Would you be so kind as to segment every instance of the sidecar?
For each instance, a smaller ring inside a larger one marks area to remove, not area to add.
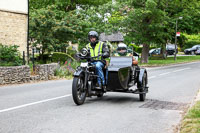
[[[107,85],[106,89],[109,93],[109,91],[114,92],[121,92],[130,93],[139,94],[140,101],[144,101],[146,97],[146,93],[148,92],[147,82],[148,83],[147,73],[146,69],[138,67],[139,66],[132,66],[132,57],[124,56],[120,56],[122,57],[111,57],[109,66],[108,67],[108,72]],[[133,87],[132,85],[131,87],[129,84],[132,80],[134,83]],[[135,74],[132,74],[133,73]]]

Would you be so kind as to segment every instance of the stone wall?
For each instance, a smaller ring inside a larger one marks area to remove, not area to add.
[[[27,27],[28,27],[27,23],[28,15],[26,14],[16,13],[0,10],[0,43],[2,43],[4,45],[12,45],[14,44],[20,46],[18,49],[22,54],[22,51],[26,51],[27,43]]]
[[[14,66],[10,67],[0,67],[0,85],[2,84],[6,84],[21,83],[25,83],[30,81],[30,70],[29,66]]]
[[[38,76],[39,80],[45,80],[52,79],[54,75],[55,70],[59,67],[59,64],[57,63],[52,63],[50,64],[36,65],[35,70],[35,74]]]
[[[47,80],[52,79],[54,77],[54,73],[57,67],[58,69],[59,65],[58,63],[51,63],[53,64],[49,64],[37,65],[35,68],[35,75],[31,75],[30,68],[30,67],[26,65],[24,66],[20,66],[4,67],[0,67],[0,85],[7,84],[24,83],[32,81]]]

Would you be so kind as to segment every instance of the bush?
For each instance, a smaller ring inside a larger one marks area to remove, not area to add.
[[[3,66],[19,66],[23,64],[23,59],[21,57],[20,52],[16,49],[20,46],[14,45],[9,46],[0,44],[0,65]]]
[[[73,50],[72,46],[69,46],[67,49],[67,54],[74,58],[76,53],[78,53],[74,50]]]
[[[71,62],[69,61],[67,62],[66,60],[65,64],[63,64],[60,68],[56,69],[55,74],[55,76],[57,76],[61,78],[72,78],[73,77],[73,73],[75,72],[76,67],[80,65],[81,64],[76,61]]]
[[[134,44],[129,44],[129,46],[133,47],[133,51],[137,52],[138,53],[142,53],[142,47],[140,47]],[[153,49],[157,47],[155,47],[150,47],[150,49]]]
[[[54,52],[52,56],[52,61],[55,62],[59,62],[64,64],[66,60],[67,61],[70,60],[71,61],[75,61],[75,59],[68,54],[60,52]]]
[[[35,55],[35,60],[36,58],[37,63],[41,64],[45,64],[49,62],[52,62],[52,59],[51,54],[46,53],[42,55]],[[32,60],[32,59],[31,58],[31,60]]]
[[[187,38],[186,39],[184,43],[183,49],[190,48],[195,45],[200,44],[200,33],[196,35],[193,35],[183,34],[183,37]]]

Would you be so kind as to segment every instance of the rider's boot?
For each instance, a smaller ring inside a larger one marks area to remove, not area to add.
[[[131,80],[128,85],[130,87],[134,85],[134,80]]]
[[[101,84],[96,84],[95,90],[96,89],[102,89],[102,88]]]
[[[102,86],[103,92],[104,92],[108,91],[106,90],[106,86],[104,85]]]

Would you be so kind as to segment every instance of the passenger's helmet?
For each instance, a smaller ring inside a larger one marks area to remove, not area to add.
[[[91,37],[95,37],[96,38],[96,42],[93,42],[96,44],[98,42],[99,38],[99,36],[97,32],[95,31],[90,31],[88,34],[88,38],[91,44],[92,42],[90,40]]]
[[[127,53],[127,45],[123,43],[119,43],[117,49],[118,54],[122,56],[125,56]]]

